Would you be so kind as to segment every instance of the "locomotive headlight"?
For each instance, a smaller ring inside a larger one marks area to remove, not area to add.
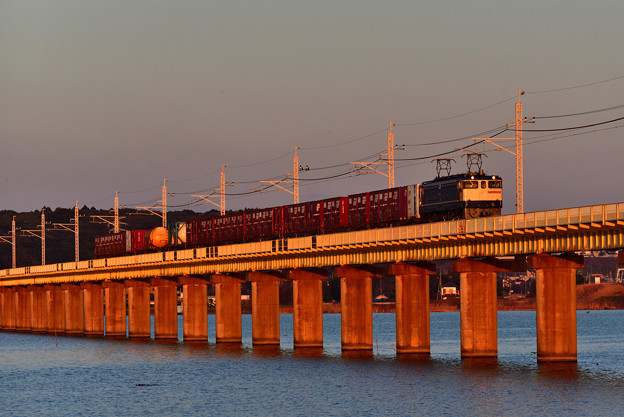
[[[495,179],[495,176],[492,176],[492,179]]]
[[[470,176],[472,177],[470,178],[474,180],[474,176]]]

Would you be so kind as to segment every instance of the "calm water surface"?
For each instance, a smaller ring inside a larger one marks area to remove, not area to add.
[[[210,316],[210,344],[198,345],[59,337],[57,347],[54,336],[11,333],[0,333],[0,415],[108,416],[113,415],[182,415],[186,416],[223,415],[471,415],[478,416],[523,415],[624,416],[624,311],[579,311],[578,316],[578,364],[542,366],[536,364],[535,312],[499,312],[499,359],[485,363],[460,360],[459,313],[431,313],[431,359],[424,361],[397,361],[394,350],[395,318],[393,314],[374,314],[374,355],[372,359],[346,359],[340,353],[340,315],[324,315],[325,349],[319,357],[303,357],[292,350],[292,315],[281,315],[282,343],[279,350],[260,350],[251,348],[251,316],[243,315],[243,346],[235,349],[218,348],[214,342],[214,316]]]

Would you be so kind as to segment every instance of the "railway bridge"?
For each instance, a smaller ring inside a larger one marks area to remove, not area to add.
[[[576,325],[575,270],[583,267],[582,251],[624,249],[624,203],[618,203],[502,216],[366,230],[101,259],[0,270],[0,330],[116,338],[151,338],[150,293],[154,296],[154,339],[178,339],[177,287],[183,287],[183,338],[185,342],[207,342],[207,285],[214,285],[216,300],[216,343],[241,343],[241,283],[251,281],[252,341],[254,346],[279,345],[279,281],[293,281],[294,348],[323,348],[322,282],[330,272],[341,279],[341,340],[343,352],[372,353],[372,277],[394,276],[396,284],[396,347],[398,355],[429,355],[429,275],[436,273],[435,260],[453,260],[453,271],[460,274],[461,357],[497,357],[497,313],[496,272],[536,270],[537,361],[577,361]],[[624,263],[624,252],[620,252],[620,263]]]

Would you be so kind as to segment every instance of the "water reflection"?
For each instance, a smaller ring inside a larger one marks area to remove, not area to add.
[[[314,358],[323,357],[324,355],[324,349],[322,348],[295,348],[294,351],[294,356],[296,357],[307,358]]]
[[[427,363],[431,361],[431,355],[428,353],[397,353],[397,360],[405,362],[414,362]]]
[[[371,350],[343,350],[342,353],[343,358],[347,360],[372,360],[373,358],[373,351]]]
[[[577,381],[579,377],[579,368],[577,362],[540,362],[538,365],[538,371],[541,376],[545,376],[550,380],[561,382],[566,381]]]
[[[487,374],[495,375],[498,371],[499,363],[496,357],[491,358],[462,358],[461,367],[462,371],[466,373],[473,373],[486,375]]]
[[[219,356],[233,358],[242,356],[246,351],[241,343],[220,343],[215,345],[212,351]]]
[[[257,345],[253,347],[253,356],[260,358],[270,358],[277,357],[281,356],[281,349],[279,345]]]

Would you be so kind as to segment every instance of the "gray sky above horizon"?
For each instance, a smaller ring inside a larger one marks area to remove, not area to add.
[[[384,188],[388,180],[381,175],[347,176],[324,182],[303,181],[343,174],[349,166],[321,169],[379,154],[385,150],[388,124],[395,121],[395,143],[408,145],[395,158],[424,160],[397,161],[396,186],[419,183],[436,177],[432,156],[471,144],[470,140],[425,145],[483,133],[514,121],[515,96],[520,88],[528,93],[522,97],[525,117],[538,116],[537,123],[524,125],[525,129],[556,129],[591,124],[624,117],[624,108],[568,117],[542,119],[538,117],[580,113],[624,105],[624,55],[622,51],[624,3],[620,1],[527,1],[522,4],[490,0],[418,2],[408,1],[156,1],[4,0],[0,4],[0,208],[23,211],[79,205],[111,208],[115,191],[119,189],[122,206],[151,205],[161,198],[162,180],[167,177],[170,209],[210,210],[212,206],[187,206],[195,193],[207,194],[218,185],[220,165],[226,163],[227,180],[236,183],[227,193],[242,194],[261,185],[257,181],[282,177],[292,170],[292,154],[298,144],[300,163],[313,169],[301,173],[301,201]],[[621,171],[624,154],[623,121],[573,131],[525,133],[524,191],[525,211],[530,211],[624,201]],[[483,168],[504,178],[504,213],[514,212],[515,160],[505,152],[487,152]],[[280,191],[227,197],[227,209],[291,204],[292,195]],[[465,158],[456,152],[453,173],[466,171]]]

